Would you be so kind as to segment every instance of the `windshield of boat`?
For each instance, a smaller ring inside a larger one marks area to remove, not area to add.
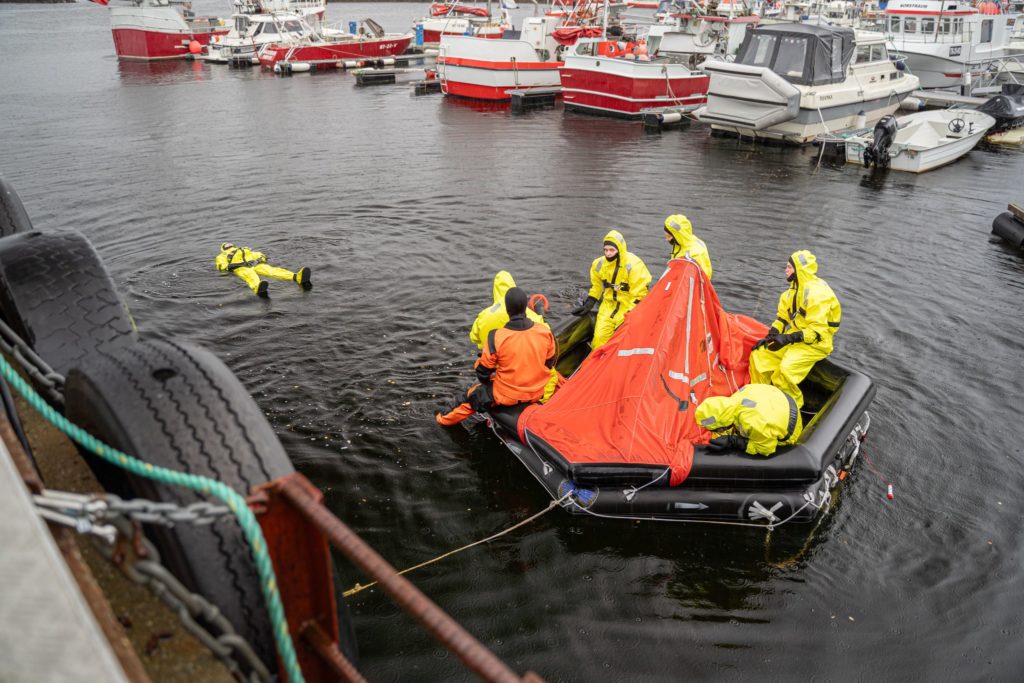
[[[752,36],[750,46],[737,58],[737,62],[745,65],[763,67],[770,67],[775,51],[775,46],[777,39],[776,35],[756,34]]]

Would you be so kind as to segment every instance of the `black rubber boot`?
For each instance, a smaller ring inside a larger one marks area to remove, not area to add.
[[[269,297],[268,290],[269,286],[267,281],[261,281],[257,289],[256,293],[258,297],[265,298]]]
[[[311,269],[308,267],[303,267],[294,275],[294,279],[302,288],[307,290],[312,287],[311,278]]]

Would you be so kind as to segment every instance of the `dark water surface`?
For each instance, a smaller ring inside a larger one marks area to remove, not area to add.
[[[358,89],[344,72],[286,77],[199,63],[118,64],[103,8],[84,3],[64,6],[0,5],[0,122],[0,172],[15,184],[38,228],[77,228],[92,238],[145,332],[196,340],[219,354],[250,388],[300,469],[322,487],[333,510],[400,568],[499,531],[546,507],[548,500],[534,481],[485,428],[441,430],[430,417],[437,398],[466,383],[473,351],[466,334],[476,311],[489,302],[491,276],[506,267],[528,290],[548,293],[558,317],[565,316],[608,227],[618,227],[655,272],[667,255],[660,224],[667,213],[686,212],[711,249],[717,290],[728,309],[771,321],[789,252],[811,248],[845,308],[835,360],[866,371],[879,383],[867,453],[896,487],[896,500],[887,503],[883,483],[862,465],[846,483],[836,506],[818,527],[786,527],[769,537],[757,530],[577,519],[557,509],[524,529],[410,575],[421,588],[517,670],[533,669],[551,681],[752,680],[1020,680],[1024,671],[1021,434],[1023,260],[988,236],[992,219],[1009,201],[1024,199],[1024,152],[979,148],[953,166],[919,176],[894,173],[875,183],[856,168],[815,168],[813,151],[766,149],[710,137],[705,127],[646,136],[636,124],[544,111],[525,116],[411,93],[406,85]],[[457,663],[375,591],[352,598],[366,676],[375,681],[468,679]],[[213,260],[223,239],[263,248],[284,266],[311,265],[317,287],[305,294],[288,283],[272,283],[268,302],[214,271]],[[424,5],[331,5],[333,20],[375,16],[390,30],[405,29]],[[363,578],[345,566],[346,583]],[[228,14],[213,2],[198,9]]]

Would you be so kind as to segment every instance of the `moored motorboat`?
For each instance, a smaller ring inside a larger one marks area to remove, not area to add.
[[[955,161],[972,150],[995,124],[995,119],[981,111],[953,109],[917,112],[898,119],[888,116],[879,121],[873,132],[846,137],[846,160],[851,162],[917,173],[925,172]]]
[[[414,22],[414,28],[421,27],[424,46],[435,47],[439,45],[442,35],[472,35],[480,38],[493,39],[501,38],[504,32],[512,29],[512,22],[503,4],[498,16],[494,16],[489,6],[472,5],[458,2],[441,2],[430,5],[430,16],[419,19]]]
[[[810,416],[796,444],[781,448],[769,458],[732,451],[715,455],[704,446],[710,435],[698,426],[693,415],[698,404],[710,396],[728,395],[747,382],[747,361],[752,343],[766,329],[759,322],[724,312],[708,280],[693,260],[672,260],[665,275],[604,346],[587,356],[593,321],[586,318],[573,320],[558,330],[560,372],[574,374],[547,404],[494,408],[488,415],[489,426],[548,492],[570,512],[603,517],[679,521],[724,521],[774,526],[790,521],[809,521],[831,503],[831,493],[854,464],[870,423],[866,410],[876,390],[868,377],[827,360],[818,362],[801,386],[806,398],[804,413]]]
[[[188,7],[190,3],[182,5],[164,0],[132,0],[128,2],[111,4],[100,2],[108,7],[116,55],[121,60],[163,60],[184,58],[196,52],[195,46],[206,46],[213,36],[226,34],[229,28],[222,19],[210,17],[196,17]]]
[[[307,31],[282,35],[282,40],[265,46],[258,54],[260,64],[267,68],[273,68],[279,64],[299,64],[303,65],[334,64],[344,60],[375,59],[403,54],[413,39],[412,34],[387,34],[380,25],[366,18],[356,33],[352,33],[309,25]]]
[[[582,39],[566,51],[563,65],[559,70],[565,109],[628,118],[639,118],[646,110],[669,107],[692,111],[705,102],[709,78],[698,67],[706,58],[718,54],[725,56],[740,44],[747,27],[756,25],[758,16],[727,17],[689,13],[664,14],[660,22],[652,26],[640,47],[630,49],[629,44],[597,38]]]
[[[711,77],[706,105],[696,112],[697,117],[718,130],[756,139],[764,138],[799,144],[808,142],[820,134],[834,133],[873,124],[883,116],[894,112],[902,100],[918,87],[918,78],[901,70],[889,59],[883,35],[844,28],[798,24],[776,24],[750,29],[734,63],[709,59],[703,68]]]
[[[325,2],[321,0],[262,0],[258,2],[244,2],[238,6],[239,11],[232,15],[230,29],[226,35],[215,35],[207,46],[205,54],[200,57],[205,61],[216,63],[251,64],[258,63],[257,53],[266,45],[281,41],[284,34],[301,35],[322,20],[325,10]]]
[[[890,36],[893,48],[903,55],[911,72],[920,78],[922,88],[938,88],[958,86],[983,76],[988,69],[1010,54],[1010,41],[1013,28],[1021,15],[1017,13],[1007,13],[993,2],[982,2],[975,6],[965,0],[891,0],[884,9],[886,34]]]

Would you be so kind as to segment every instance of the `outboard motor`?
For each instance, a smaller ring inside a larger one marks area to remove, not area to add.
[[[873,131],[873,143],[863,151],[864,166],[869,168],[873,165],[877,168],[888,168],[890,161],[889,150],[899,127],[896,118],[892,115],[886,115],[877,122]]]
[[[1000,133],[1024,125],[1024,84],[1003,84],[1001,93],[992,97],[981,105],[977,109],[993,117],[996,121],[996,125],[991,129],[989,133]]]

